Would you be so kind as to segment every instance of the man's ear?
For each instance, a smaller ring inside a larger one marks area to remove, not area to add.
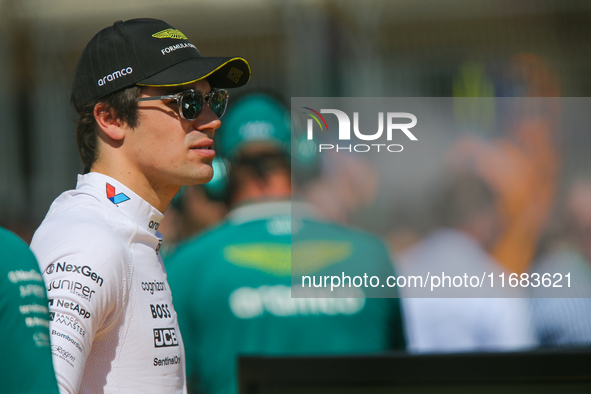
[[[111,107],[104,103],[100,102],[95,105],[94,110],[94,116],[97,123],[104,133],[114,140],[118,141],[122,140],[125,136],[125,124],[122,120],[118,119],[115,115],[115,111]]]

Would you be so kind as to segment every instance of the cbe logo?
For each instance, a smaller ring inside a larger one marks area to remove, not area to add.
[[[154,339],[154,348],[169,347],[178,346],[178,341],[176,337],[176,333],[174,328],[159,328],[157,329],[153,329]]]
[[[414,114],[403,112],[387,112],[385,117],[383,112],[378,112],[378,129],[375,133],[367,134],[362,133],[359,128],[359,112],[353,112],[353,132],[356,138],[363,141],[375,141],[382,137],[384,130],[384,117],[386,120],[386,136],[388,141],[391,141],[395,130],[402,131],[411,141],[417,141],[416,137],[409,129],[413,128],[417,123],[417,118]],[[322,114],[332,114],[337,117],[339,128],[338,136],[340,141],[346,141],[351,140],[351,121],[348,115],[343,111],[336,109],[322,109],[318,112],[311,108],[307,107],[302,107],[312,112],[307,114],[312,118],[307,120],[307,140],[313,140],[313,136],[314,120],[322,130],[328,130],[328,125]],[[339,145],[327,144],[319,144],[319,152],[326,150],[363,152],[387,150],[389,152],[402,152],[403,146],[399,144],[374,144]],[[411,121],[404,123],[395,123],[394,119],[406,119]]]

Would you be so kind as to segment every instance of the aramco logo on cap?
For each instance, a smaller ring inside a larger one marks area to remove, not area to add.
[[[169,28],[153,34],[152,37],[159,38],[164,38],[183,39],[189,39],[182,32],[176,29]]]
[[[115,187],[108,183],[106,183],[106,190],[107,198],[112,202],[115,204],[118,204],[126,201],[130,199],[128,196],[123,193],[115,194]]]

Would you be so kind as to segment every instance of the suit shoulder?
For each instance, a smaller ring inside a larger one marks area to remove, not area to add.
[[[93,209],[85,209],[75,206],[70,209],[59,211],[52,215],[48,215],[36,232],[30,247],[39,261],[39,265],[42,270],[48,265],[57,260],[68,258],[74,258],[80,261],[100,261],[98,265],[106,265],[110,262],[117,263],[124,259],[127,253],[130,237],[125,231],[120,231],[121,224],[116,221],[110,223],[101,213]]]

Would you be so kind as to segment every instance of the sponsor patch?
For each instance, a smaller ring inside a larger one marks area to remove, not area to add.
[[[74,312],[77,312],[79,316],[83,317],[83,318],[87,319],[91,317],[91,313],[83,308],[77,303],[60,299],[55,299],[49,298],[49,306],[63,308],[68,309]]]
[[[60,312],[50,312],[50,320],[54,322],[54,324],[60,324],[71,329],[76,332],[82,336],[85,336],[85,331],[82,327],[79,321],[74,317],[59,313]]]
[[[53,345],[51,346],[52,354],[55,356],[67,362],[70,366],[74,367],[74,363],[76,359],[76,357],[69,352],[58,345]]]
[[[167,290],[165,283],[165,282],[152,281],[154,282],[141,282],[141,287],[143,291],[147,291],[151,293],[152,295],[156,291],[163,291]]]
[[[234,82],[234,83],[238,83],[239,80],[243,73],[242,71],[234,67],[232,67],[229,72],[227,76],[227,78]]]
[[[78,349],[81,354],[83,350],[81,346],[75,339],[71,337],[67,334],[62,333],[56,330],[51,330],[51,335],[52,335],[63,338],[64,339],[70,342]]]
[[[173,356],[172,358],[168,357],[167,357],[163,359],[154,358],[153,365],[156,366],[164,366],[171,365],[180,364],[181,358],[178,356]]]
[[[153,329],[154,339],[154,348],[169,347],[178,346],[178,341],[176,337],[176,333],[174,328],[157,328]]]
[[[168,304],[150,304],[151,311],[153,319],[162,318],[171,318],[172,316],[171,312],[169,310]]]
[[[32,281],[41,282],[43,281],[42,277],[40,273],[33,269],[29,271],[16,270],[8,272],[8,279],[13,283],[17,283],[23,281]]]
[[[152,33],[152,37],[157,38],[164,38],[183,39],[188,39],[182,32],[176,29],[169,28],[153,34]]]

